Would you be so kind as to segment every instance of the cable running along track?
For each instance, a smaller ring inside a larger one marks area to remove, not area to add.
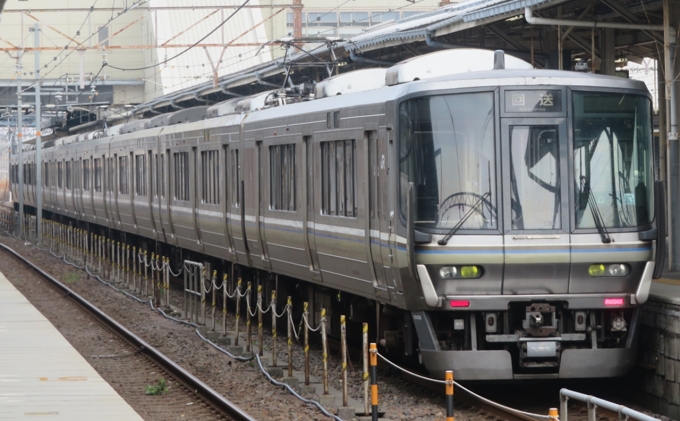
[[[10,254],[62,291],[96,318],[139,349],[184,384],[194,390],[218,409],[237,421],[256,421],[254,418],[206,384],[170,359],[155,348],[110,317],[105,313],[75,292],[9,247],[0,243],[0,250]]]

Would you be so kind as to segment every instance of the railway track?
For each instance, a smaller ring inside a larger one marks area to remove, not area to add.
[[[196,401],[204,401],[197,413],[190,414],[189,419],[220,419],[238,421],[256,421],[253,417],[159,351],[153,346],[139,337],[84,298],[17,252],[4,244],[0,243],[0,251],[10,255],[31,269],[61,293],[63,297],[72,301],[82,310],[94,318],[106,330],[116,335],[124,344],[106,348],[98,351],[100,355],[91,358],[114,360],[132,357],[142,353],[150,363],[161,369],[168,378],[164,378],[166,384],[173,384],[180,385],[183,392],[188,395],[186,400],[192,404]],[[115,348],[113,352],[101,354]],[[107,369],[115,371],[115,366]],[[177,401],[178,397],[172,399]]]
[[[126,327],[114,320],[78,294],[30,261],[0,242],[0,250],[10,254],[23,264],[29,267],[59,290],[62,295],[70,297],[82,307],[102,321],[105,328],[118,334],[129,343],[129,349],[149,357],[164,371],[176,378],[178,383],[184,385],[184,389],[197,392],[208,405],[215,408],[212,416],[206,419],[216,419],[215,413],[224,413],[227,419],[246,420],[256,419],[236,408],[237,414],[231,415],[234,404],[223,398],[221,394],[210,387],[152,346],[134,334]],[[547,410],[547,406],[536,409],[536,407],[519,407],[528,412],[539,412],[536,416],[485,400],[459,387],[456,391],[456,418],[460,420],[480,421],[485,420],[544,420],[548,417],[539,414]],[[385,401],[387,419],[391,419],[394,413],[399,411],[394,403],[401,400],[404,395],[416,395],[415,401],[422,400],[413,389],[423,389],[412,386],[415,384],[429,390],[431,396],[443,397],[443,386],[406,374],[402,377],[410,383],[411,387],[393,384],[380,391],[381,407]],[[570,419],[579,421],[587,419],[587,414],[576,407],[570,413]],[[416,416],[402,419],[439,419],[434,410],[431,417]],[[617,420],[615,414],[600,413],[600,419]],[[357,377],[350,381],[358,383],[359,373],[355,373]],[[178,301],[180,292],[172,290]],[[501,400],[502,403],[513,405],[513,403]],[[390,381],[385,376],[386,387]],[[265,337],[265,344],[272,339]],[[405,401],[414,399],[408,396]],[[440,406],[439,412],[445,408]]]

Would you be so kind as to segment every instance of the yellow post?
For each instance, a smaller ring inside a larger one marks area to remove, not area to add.
[[[369,349],[370,376],[371,384],[371,397],[372,421],[378,421],[378,407],[379,403],[378,398],[377,370],[377,343],[371,343]]]
[[[446,421],[454,421],[454,388],[453,371],[446,371],[445,374],[446,392],[447,416]]]

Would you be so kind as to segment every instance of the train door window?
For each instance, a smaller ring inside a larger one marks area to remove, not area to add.
[[[296,191],[295,176],[295,144],[289,144],[287,145],[277,145],[269,147],[270,159],[270,208],[276,210],[295,211],[295,195]]]
[[[561,229],[560,194],[559,150],[558,126],[510,126],[510,154],[511,166],[510,177],[512,197],[512,229]]]
[[[58,188],[63,188],[63,162],[61,161],[57,163],[57,176]]]
[[[158,153],[153,155],[153,160],[151,164],[152,178],[151,189],[152,187],[152,194],[155,198],[159,197],[160,185],[159,187],[160,179],[160,175],[159,171],[160,167],[160,160],[159,162],[160,157]]]
[[[90,176],[91,172],[90,167],[90,163],[91,163],[89,158],[88,158],[83,161],[83,189],[87,191],[91,190],[90,189]]]
[[[65,164],[65,182],[66,188],[67,190],[71,190],[72,186],[71,182],[72,168],[72,162],[68,160]]]
[[[166,178],[166,160],[165,158],[166,154],[161,154],[160,157],[160,196],[161,198],[165,198],[165,191],[166,191],[165,187],[166,183],[165,184]],[[169,156],[169,153],[166,155]]]
[[[147,196],[147,164],[146,155],[136,155],[135,158],[135,196]]]
[[[99,158],[95,158],[94,161],[94,190],[98,192],[102,192],[102,165],[101,161],[103,161]]]
[[[119,168],[119,193],[125,195],[129,194],[129,173],[128,166],[129,164],[127,156],[122,156],[118,158]]]
[[[107,176],[107,184],[106,188],[107,192],[112,193],[113,193],[114,189],[114,179],[115,181],[114,174],[114,158],[107,158],[106,164]]]
[[[189,160],[189,152],[179,152],[174,154],[174,196],[175,200],[187,201],[190,199],[189,192],[190,194]]]
[[[324,214],[351,217],[356,217],[356,169],[355,165],[356,159],[355,140],[341,140],[339,141],[325,142],[321,143],[322,197],[322,210]]]
[[[232,155],[232,163],[231,167],[232,171],[232,179],[233,183],[232,188],[232,202],[236,208],[240,206],[240,193],[239,160],[239,149],[235,149],[231,151]]]
[[[224,169],[220,172],[220,178],[222,179],[221,185],[223,185],[225,189],[224,192],[219,192],[224,194],[224,202],[228,204],[229,198],[229,186],[230,176],[228,172],[230,167],[228,160],[229,160],[228,147],[227,146],[223,146],[222,154],[220,159],[223,160]],[[221,178],[224,175],[224,179]]]
[[[48,185],[49,187],[49,172],[48,167],[49,169],[49,165],[46,161],[43,165],[44,169],[43,170],[43,186],[47,187]]]
[[[219,204],[219,179],[220,175],[219,166],[219,150],[201,151],[202,196],[201,197],[203,203],[210,204]]]

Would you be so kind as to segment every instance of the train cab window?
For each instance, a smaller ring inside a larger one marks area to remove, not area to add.
[[[190,200],[190,189],[189,156],[189,152],[179,152],[174,154],[174,196],[175,200],[187,201]]]
[[[59,189],[63,188],[63,161],[62,163],[61,161],[57,163],[57,185]]]
[[[573,92],[573,158],[574,216],[577,229],[591,229],[598,226],[598,219],[607,229],[630,228],[650,224],[654,215],[654,189],[652,116],[650,100],[644,96],[625,93],[586,92]]]
[[[124,157],[119,157],[119,193],[125,195],[129,194],[129,165],[127,156],[122,156]]]
[[[94,189],[97,193],[102,191],[102,159],[100,158],[95,158],[94,161]]]
[[[498,230],[497,213],[495,137],[494,128],[494,97],[492,92],[481,92],[449,95],[440,95],[413,99],[400,104],[399,112],[400,209],[402,216],[406,217],[408,184],[413,182],[415,189],[415,211],[414,220],[419,228],[443,230],[449,230],[461,222],[460,228],[464,230]]]
[[[219,160],[219,150],[211,150],[209,151],[201,151],[201,173],[202,177],[201,184],[201,199],[204,204],[219,204],[219,181],[220,177]]]
[[[135,155],[135,196],[147,196],[147,164],[146,155]]]
[[[269,147],[270,159],[270,208],[275,210],[296,211],[296,206],[295,159],[295,144],[289,144],[287,145],[277,145]]]
[[[355,217],[357,197],[356,184],[356,149],[354,140],[341,140],[321,143],[322,201],[322,210],[324,214],[351,217]]]

